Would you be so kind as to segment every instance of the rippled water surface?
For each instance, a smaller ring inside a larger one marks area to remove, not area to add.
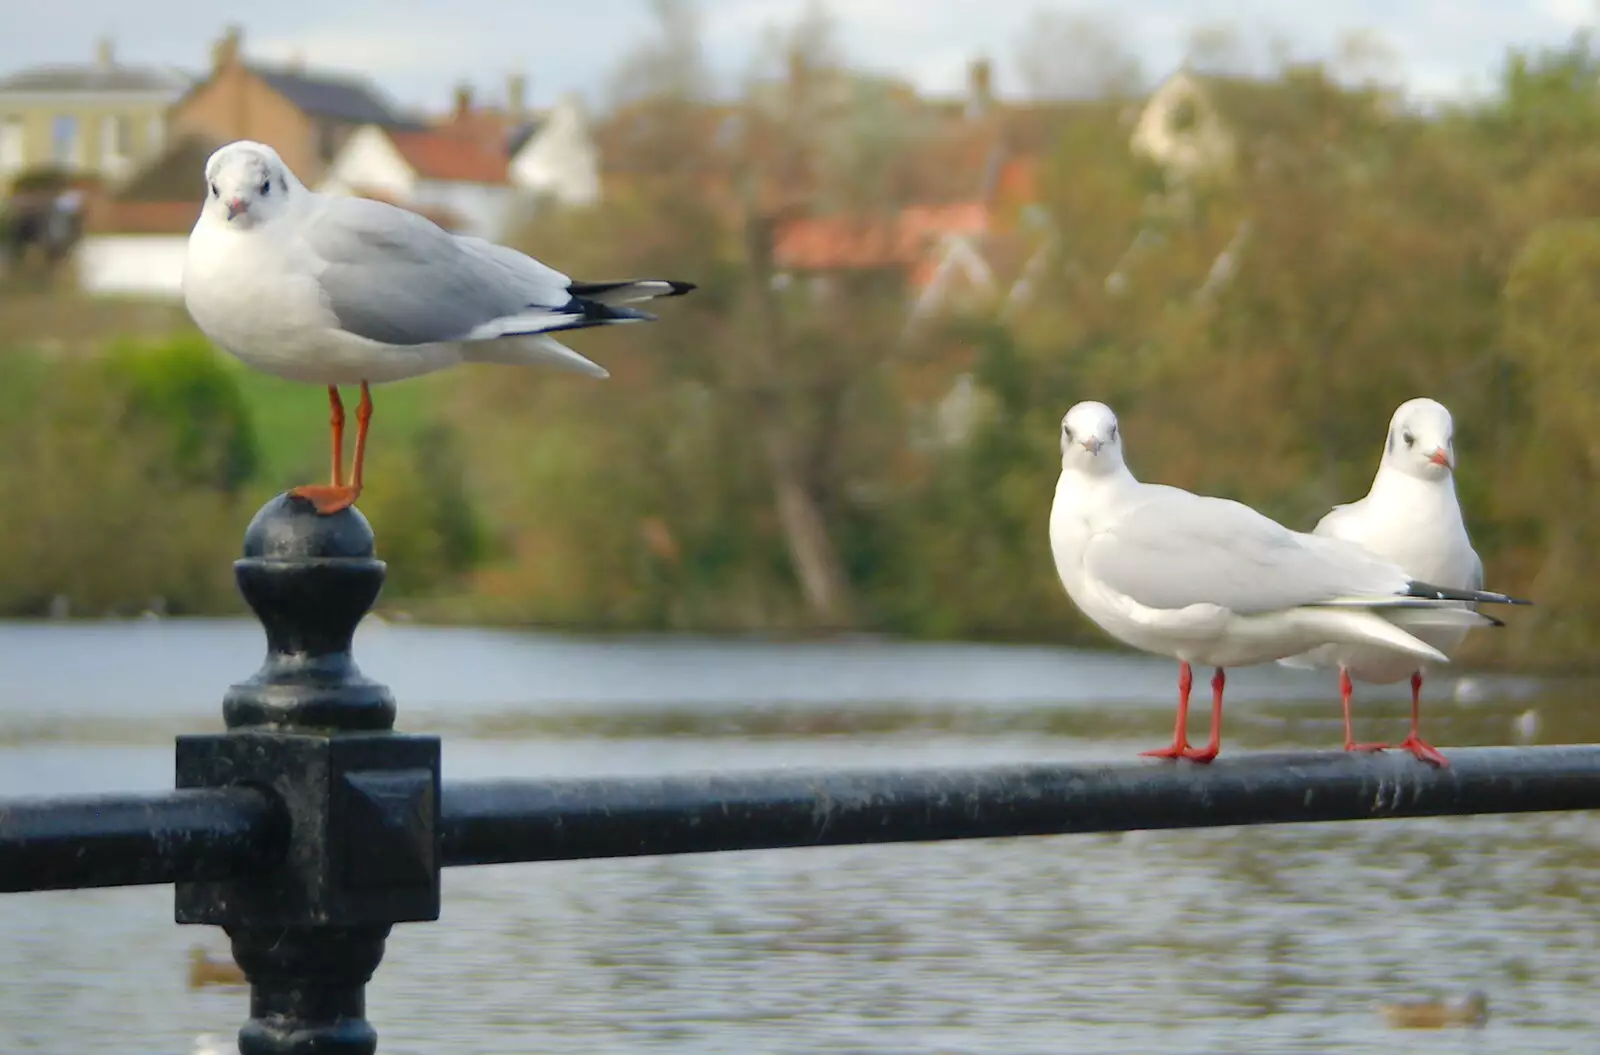
[[[442,922],[398,926],[368,997],[382,1052],[1030,1053],[1191,1052],[1585,1052],[1600,1050],[1600,825],[1586,813],[778,851],[447,871]],[[1055,649],[847,642],[792,645],[744,641],[573,638],[370,624],[357,637],[362,669],[395,689],[403,728],[445,735],[445,778],[1125,758],[1170,736],[1171,666],[1138,658]],[[0,796],[170,787],[174,733],[218,728],[221,691],[260,663],[260,630],[246,622],[157,622],[0,626]],[[188,946],[225,947],[216,931],[173,925],[170,887],[0,896],[0,1053],[187,1053],[230,1040],[247,1011],[242,990],[186,988]],[[1600,741],[1600,716],[1589,685],[1448,676],[1429,684],[1431,737],[1441,745]],[[1225,756],[1246,750],[1335,746],[1339,711],[1330,679],[1283,669],[1231,673]],[[1374,1010],[1379,1001],[1461,996],[1476,988],[1489,995],[1486,1029],[1396,1034]],[[1363,693],[1364,735],[1399,738],[1406,703],[1395,689]]]

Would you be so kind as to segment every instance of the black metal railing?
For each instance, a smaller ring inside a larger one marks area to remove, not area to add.
[[[0,802],[0,892],[174,883],[177,922],[222,926],[251,987],[250,1016],[238,1035],[242,1055],[364,1055],[376,1051],[376,1034],[364,1016],[364,991],[393,923],[438,919],[443,866],[1087,832],[1600,808],[1600,746],[1452,750],[1449,768],[1435,769],[1404,755],[1325,753],[1257,754],[1204,766],[1140,763],[1095,766],[1027,765],[953,769],[691,775],[652,778],[440,783],[440,740],[394,732],[395,704],[387,689],[362,677],[350,654],[354,629],[376,599],[385,574],[366,521],[354,510],[323,518],[299,501],[280,495],[252,520],[236,571],[241,590],[267,631],[268,657],[257,675],[227,691],[223,707],[227,732],[178,738],[174,792]]]

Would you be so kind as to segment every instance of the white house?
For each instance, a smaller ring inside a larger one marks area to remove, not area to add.
[[[510,161],[510,181],[520,192],[570,206],[585,206],[597,203],[601,197],[600,157],[582,101],[575,95],[567,94],[546,112],[526,140],[515,151]]]
[[[1180,70],[1158,87],[1138,116],[1130,143],[1133,152],[1154,162],[1181,179],[1225,169],[1233,160],[1234,141],[1203,82],[1188,70]]]
[[[457,227],[461,233],[497,240],[504,236],[517,195],[509,180],[508,157],[476,138],[433,130],[403,130],[367,125],[355,132],[333,158],[319,188],[324,193],[375,197],[423,212],[444,211],[460,219]]]

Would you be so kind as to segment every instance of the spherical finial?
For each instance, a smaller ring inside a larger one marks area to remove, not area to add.
[[[229,728],[273,727],[355,731],[392,728],[395,715],[394,702],[387,689],[361,676],[350,652],[355,629],[377,598],[385,577],[385,564],[376,558],[373,534],[365,518],[354,507],[324,517],[310,503],[285,493],[272,499],[258,512],[247,529],[243,558],[234,564],[240,590],[264,626],[268,649],[266,661],[255,677],[233,687],[224,699],[224,715]]]
[[[273,561],[295,561],[336,558],[372,559],[375,555],[374,535],[366,518],[353,505],[335,514],[325,516],[318,513],[309,501],[285,492],[272,499],[258,511],[246,530],[243,557]]]

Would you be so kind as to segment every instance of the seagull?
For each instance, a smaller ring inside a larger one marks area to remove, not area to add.
[[[1483,588],[1484,567],[1468,536],[1454,486],[1453,418],[1447,408],[1431,398],[1415,398],[1400,404],[1390,420],[1383,454],[1368,494],[1357,502],[1336,506],[1313,528],[1313,535],[1353,542],[1428,582],[1464,591]],[[1448,764],[1441,753],[1420,738],[1420,696],[1425,666],[1412,657],[1381,649],[1329,644],[1305,654],[1280,660],[1284,666],[1339,668],[1346,751],[1378,751],[1393,745],[1354,742],[1351,720],[1352,679],[1377,684],[1393,683],[1409,676],[1412,693],[1411,733],[1398,747],[1440,767]],[[1430,611],[1395,613],[1393,621],[1447,655],[1458,647],[1471,627],[1454,624],[1434,625]],[[1484,617],[1484,625],[1500,625],[1499,621]]]
[[[419,376],[465,362],[551,366],[605,379],[608,371],[549,336],[562,330],[649,321],[656,316],[626,305],[652,298],[681,296],[696,288],[692,283],[657,279],[581,283],[507,246],[449,233],[418,214],[375,200],[318,194],[304,187],[270,146],[242,139],[217,149],[205,164],[205,200],[188,242],[182,284],[186,308],[200,329],[216,344],[253,367],[290,380],[328,386],[333,451],[331,484],[298,486],[291,491],[326,516],[352,505],[362,491],[365,448],[372,407],[369,385]],[[358,384],[361,392],[350,478],[343,475],[344,409],[337,386]]]
[[[1125,464],[1117,419],[1105,403],[1079,402],[1063,417],[1060,439],[1062,465],[1050,516],[1051,548],[1058,575],[1074,605],[1111,636],[1136,648],[1180,660],[1178,708],[1173,743],[1143,755],[1208,763],[1218,755],[1226,668],[1274,661],[1329,643],[1364,645],[1420,660],[1447,662],[1445,655],[1386,617],[1397,611],[1426,610],[1440,622],[1479,626],[1486,618],[1451,602],[1524,603],[1502,594],[1444,588],[1410,578],[1400,567],[1348,541],[1296,532],[1240,503],[1137,480]],[[1211,734],[1205,748],[1191,748],[1186,731],[1193,663],[1214,666]]]

